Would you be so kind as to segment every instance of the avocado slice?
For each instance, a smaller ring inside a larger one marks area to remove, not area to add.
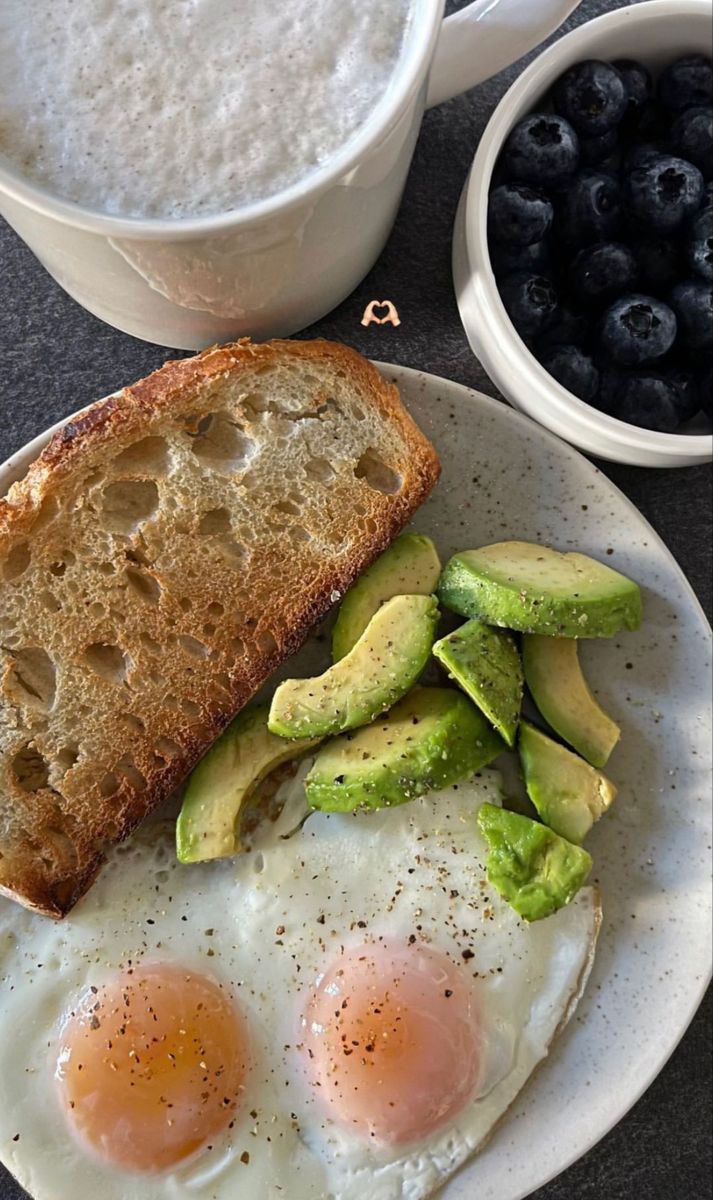
[[[382,719],[353,733],[347,733],[327,743],[318,753],[305,781],[306,795],[311,806],[325,811],[351,811],[357,808],[376,809],[400,804],[468,777],[499,755],[506,748],[501,739],[467,698],[453,688],[416,687]]]
[[[520,723],[519,752],[527,791],[542,821],[563,837],[577,844],[581,843],[593,824],[610,806],[616,795],[616,788],[605,776],[578,756],[548,737],[526,721]]]
[[[177,858],[185,864],[234,855],[242,849],[239,837],[239,822],[241,811],[257,785],[277,766],[304,753],[319,743],[319,739],[310,738],[290,741],[270,733],[267,726],[268,705],[245,708],[229,725],[192,772],[184,796],[176,827]]]
[[[523,670],[513,638],[506,632],[473,619],[434,644],[433,653],[499,732],[509,746],[514,746],[519,719],[523,689]]]
[[[332,658],[335,663],[349,652],[360,638],[375,613],[384,602],[395,596],[412,594],[427,595],[434,593],[441,570],[441,564],[433,542],[429,537],[413,533],[406,533],[397,538],[389,547],[360,577],[344,596],[332,634]]]
[[[587,852],[559,836],[546,826],[517,813],[484,802],[477,813],[477,824],[490,849],[485,862],[488,880],[519,915],[529,922],[544,918],[568,904],[586,880],[591,870],[592,860]]]
[[[560,637],[610,637],[621,629],[637,630],[641,621],[641,595],[637,585],[621,574],[583,554],[563,553],[534,543],[510,541],[458,553],[449,560],[441,576],[437,593],[443,604],[461,615],[480,618],[488,623],[524,632]]]
[[[319,677],[286,681],[277,688],[272,701],[268,722],[269,731],[285,737],[307,737],[324,736],[367,724],[398,701],[414,684],[429,660],[439,614],[435,596],[401,595],[388,600],[375,614],[351,651]]]
[[[597,767],[604,767],[620,737],[620,728],[599,705],[588,686],[579,661],[577,640],[525,634],[522,640],[523,663],[527,685],[541,714],[553,729],[591,764]]]

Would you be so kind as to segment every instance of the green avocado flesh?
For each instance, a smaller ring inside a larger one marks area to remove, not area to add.
[[[434,596],[402,595],[388,600],[374,615],[359,640],[346,655],[319,677],[286,681],[277,688],[271,704],[268,723],[270,731],[285,737],[319,737],[367,724],[394,704],[413,686],[426,665],[430,656],[439,615],[437,602]]]
[[[520,631],[558,637],[594,638],[612,636],[621,629],[637,630],[641,621],[641,594],[635,582],[583,554],[559,552],[533,543],[510,541],[458,553],[450,559],[442,573],[438,588],[439,598],[445,606],[464,616],[477,617],[488,623]]]
[[[425,793],[448,786],[470,776],[505,750],[504,743],[465,696],[453,689],[416,687],[383,719],[350,734],[344,734],[328,743],[319,751],[305,782],[306,793],[310,806],[326,811],[351,811],[360,807],[373,809],[401,804]]]
[[[620,729],[596,701],[584,677],[579,660],[577,640],[525,634],[522,640],[523,663],[527,685],[542,716],[555,731],[591,764],[597,767],[604,767],[620,737]]]
[[[344,596],[332,634],[332,658],[335,663],[350,651],[362,635],[373,616],[383,603],[397,595],[431,595],[435,590],[441,570],[441,565],[434,545],[429,537],[408,532],[398,537],[384,553],[364,572]]]
[[[510,746],[514,745],[519,720],[523,688],[523,673],[519,655],[513,638],[507,633],[474,619],[434,644],[433,654],[446,668],[451,676],[482,711]]]
[[[487,878],[500,894],[522,918],[530,922],[544,918],[568,904],[586,880],[592,867],[592,859],[586,851],[559,836],[546,826],[519,814],[485,803],[479,809],[477,819],[479,828],[489,847],[486,863]]]
[[[317,744],[320,739],[305,739],[290,741],[272,734],[267,727],[268,707],[264,705],[245,709],[234,719],[194,769],[188,782],[176,828],[177,858],[184,863],[198,862],[233,855],[240,852],[239,821],[242,809],[257,785],[277,766],[302,754]]]
[[[581,843],[595,821],[607,810],[616,796],[616,788],[604,775],[578,756],[545,735],[527,722],[521,721],[519,743],[520,759],[527,791],[542,821],[555,832],[574,843]]]

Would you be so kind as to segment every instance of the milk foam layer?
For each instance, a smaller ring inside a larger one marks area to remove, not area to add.
[[[389,85],[401,54],[413,5],[410,0],[169,0],[2,0],[0,7],[0,150],[26,177],[66,199],[113,214],[150,217],[177,217],[222,212],[273,195],[323,165],[358,131]]]

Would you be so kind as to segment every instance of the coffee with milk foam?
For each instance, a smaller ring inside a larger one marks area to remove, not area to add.
[[[25,177],[62,198],[114,215],[170,218],[214,214],[274,195],[324,165],[363,125],[391,82],[401,57],[413,10],[412,0],[106,0],[0,0],[0,151]]]

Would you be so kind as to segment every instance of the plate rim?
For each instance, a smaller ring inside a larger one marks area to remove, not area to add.
[[[571,461],[591,479],[603,484],[623,505],[627,513],[642,527],[673,570],[703,630],[711,637],[711,626],[695,591],[672,552],[655,529],[623,491],[598,467],[576,448],[527,415],[467,384],[419,368],[373,359],[376,368],[398,385],[403,380],[415,384],[424,383],[429,387],[454,389],[471,404],[515,425],[562,457]],[[627,1093],[623,1103],[618,1103],[612,1119],[600,1124],[572,1154],[565,1154],[554,1169],[548,1169],[523,1190],[508,1194],[506,1200],[524,1200],[536,1190],[551,1182],[588,1153],[627,1115],[659,1075],[685,1035],[707,991],[713,972],[713,946],[703,971],[687,992],[688,1002],[684,1021],[676,1027],[672,1039],[631,1093]],[[89,408],[89,404],[62,418],[12,452],[0,465],[0,496],[4,496],[8,488],[7,476],[15,476],[20,465],[28,466],[57,431]],[[462,1165],[460,1172],[472,1170],[477,1156]],[[91,403],[100,403],[111,397],[105,396]]]

